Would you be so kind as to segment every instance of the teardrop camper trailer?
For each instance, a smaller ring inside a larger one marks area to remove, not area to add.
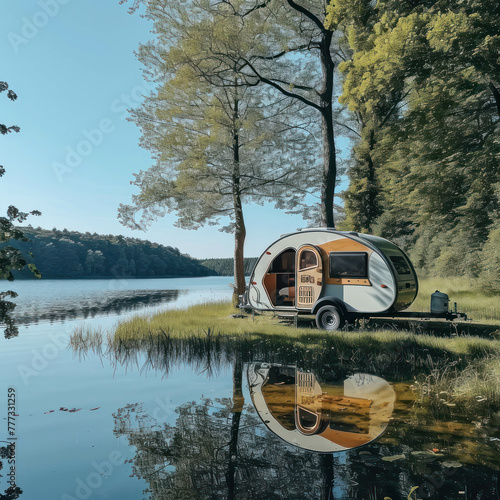
[[[272,311],[299,314],[315,314],[318,328],[332,330],[342,327],[346,321],[362,318],[381,316],[403,316],[400,312],[411,305],[418,293],[418,282],[416,272],[408,257],[399,247],[387,240],[376,236],[352,232],[345,232],[332,229],[307,229],[282,236],[268,247],[258,260],[251,275],[247,291],[243,299],[242,307],[260,311]],[[404,317],[438,317],[436,313],[405,313]],[[440,317],[446,317],[444,310]]]

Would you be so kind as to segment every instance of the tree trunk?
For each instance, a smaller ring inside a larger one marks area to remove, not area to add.
[[[496,102],[497,110],[497,111],[500,118],[500,92],[498,88],[492,83],[494,82],[490,82],[489,85],[489,87],[492,92]]]
[[[334,218],[334,199],[336,175],[337,174],[333,125],[331,105],[322,112],[322,128],[323,150],[323,170],[321,194],[321,222],[324,227],[335,227]]]
[[[233,305],[237,306],[239,302],[239,296],[244,294],[246,286],[244,267],[244,245],[246,234],[240,188],[239,147],[240,149],[238,128],[237,121],[239,117],[238,98],[235,99],[233,114],[233,202],[235,226],[234,272],[234,280]]]
[[[373,128],[370,132],[369,149],[367,154],[368,178],[368,199],[366,232],[371,233],[372,231],[373,225],[378,215],[378,199],[377,199],[379,191],[376,181],[375,166],[373,159],[373,152],[376,144],[374,131]]]
[[[242,364],[241,360],[235,360],[233,372],[233,411],[231,427],[231,432],[229,446],[229,458],[228,469],[226,475],[226,482],[228,489],[228,500],[236,499],[236,479],[237,457],[237,450],[240,420],[244,404],[244,399],[242,389]]]
[[[324,30],[320,44],[321,64],[323,76],[323,85],[320,93],[321,97],[322,134],[323,146],[323,174],[321,196],[321,221],[324,226],[334,228],[334,199],[337,170],[335,146],[335,139],[333,123],[333,86],[334,69],[335,65],[330,54],[330,49],[333,32]]]
[[[323,484],[322,487],[322,500],[334,500],[333,492],[334,486],[334,471],[333,454],[327,454],[321,455],[321,464]]]
[[[246,230],[244,222],[241,198],[238,193],[235,197],[234,203],[235,209],[235,238],[234,261],[234,274],[235,286],[233,296],[233,304],[234,300],[238,301],[238,297],[244,294],[246,286],[244,267],[244,244],[246,236]]]

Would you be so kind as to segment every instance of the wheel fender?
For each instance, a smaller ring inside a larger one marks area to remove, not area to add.
[[[343,301],[335,297],[325,297],[317,301],[312,310],[312,314],[316,314],[318,310],[322,307],[326,305],[331,305],[337,307],[340,311],[345,320],[348,315],[347,310]]]

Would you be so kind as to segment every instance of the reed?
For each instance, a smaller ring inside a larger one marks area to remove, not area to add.
[[[147,316],[137,316],[118,323],[111,332],[83,325],[74,330],[69,345],[77,352],[92,351],[109,355],[119,363],[126,363],[141,356],[154,368],[167,371],[171,365],[180,362],[193,362],[201,370],[211,373],[223,364],[237,358],[243,361],[260,360],[294,364],[299,360],[306,366],[334,365],[346,370],[364,370],[368,373],[376,373],[393,381],[413,379],[420,390],[429,394],[446,393],[452,404],[462,402],[471,405],[485,401],[500,408],[500,340],[494,326],[482,333],[483,337],[472,335],[475,329],[461,327],[444,334],[435,334],[416,328],[412,330],[401,330],[390,323],[383,324],[382,328],[369,327],[331,332],[320,331],[313,327],[312,317],[301,319],[298,329],[285,324],[272,314],[241,314],[229,302],[208,302],[184,309],[173,309]],[[436,289],[449,294],[451,302],[462,296],[459,309],[482,321],[490,320],[493,325],[499,324],[495,298],[469,291],[464,280],[423,280],[419,301],[412,310],[429,310],[430,296]],[[479,306],[483,299],[488,301],[486,306]],[[428,304],[425,309],[422,304],[424,300]]]
[[[236,313],[230,302],[208,302],[185,309],[174,309],[148,316],[135,316],[125,321],[118,322],[113,331],[105,332],[100,329],[91,329],[84,325],[77,328],[71,337],[71,345],[93,348],[108,342],[111,348],[118,343],[123,343],[140,348],[142,344],[166,335],[180,339],[201,336],[217,336],[229,338],[244,336],[255,339],[266,337],[290,341],[297,341],[311,346],[320,345],[324,337],[340,340],[354,349],[365,349],[368,353],[374,346],[405,345],[410,344],[422,349],[440,350],[453,355],[466,355],[472,358],[482,358],[500,353],[500,341],[492,336],[485,338],[469,335],[441,336],[394,329],[343,330],[331,332],[326,332],[312,328],[310,319],[296,329],[269,314],[253,315]]]
[[[100,327],[94,328],[89,327],[88,325],[83,324],[76,327],[71,334],[69,341],[69,347],[76,351],[80,351],[84,350],[91,351],[98,354],[102,352],[102,348],[107,345],[111,335]]]

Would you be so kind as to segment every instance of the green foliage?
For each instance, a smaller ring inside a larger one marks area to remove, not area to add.
[[[243,250],[246,233],[243,207],[244,203],[274,202],[277,208],[296,208],[302,201],[313,178],[306,169],[313,161],[300,106],[282,102],[258,86],[256,78],[242,73],[246,59],[256,47],[256,41],[264,34],[266,27],[243,16],[244,5],[227,3],[197,2],[176,3],[165,0],[144,1],[147,16],[155,25],[156,41],[140,45],[139,58],[157,87],[139,108],[133,111],[133,120],[142,130],[141,145],[153,153],[155,164],[147,170],[136,174],[134,183],[141,191],[133,197],[131,205],[120,205],[119,218],[122,223],[135,229],[144,229],[156,218],[171,212],[177,216],[176,226],[188,229],[196,229],[205,224],[212,225],[224,224],[221,230],[235,234],[235,288],[240,295],[244,291]]]
[[[29,239],[13,243],[21,252],[34,254],[36,264],[43,278],[54,279],[66,278],[139,277],[203,276],[215,274],[195,260],[184,254],[176,248],[134,238],[126,238],[122,236],[91,234],[65,230],[53,230],[36,229],[29,227],[23,231]],[[29,277],[29,273],[24,273],[22,277]]]
[[[485,290],[495,292],[500,292],[500,222],[498,219],[489,234],[488,238],[484,246],[482,247],[480,263],[479,281],[481,285]]]
[[[33,264],[28,265],[25,259],[25,255],[19,249],[7,243],[13,241],[26,242],[27,239],[21,230],[15,227],[15,223],[20,223],[25,221],[29,215],[40,215],[40,212],[35,210],[28,213],[20,211],[13,205],[9,206],[5,217],[0,217],[0,280],[6,279],[10,281],[14,279],[13,270],[20,270],[27,266],[34,276],[40,277],[39,272]],[[5,338],[10,338],[18,335],[18,330],[11,317],[11,313],[15,307],[14,303],[4,299],[9,298],[14,298],[18,295],[12,291],[0,292],[0,324],[6,324],[4,332]],[[0,82],[0,93],[7,91],[7,98],[14,102],[17,98],[16,92],[8,89],[7,82]],[[11,132],[20,132],[19,126],[7,126],[0,123],[0,134],[5,135]],[[5,168],[0,164],[0,177],[5,174]]]
[[[498,197],[500,146],[498,135],[500,119],[500,85],[498,64],[500,4],[488,0],[466,0],[460,3],[449,1],[436,6],[424,0],[405,2],[380,1],[375,4],[360,2],[349,3],[333,0],[329,10],[329,22],[343,27],[351,57],[340,66],[344,77],[342,100],[358,121],[359,138],[353,152],[353,166],[350,172],[350,185],[345,193],[346,229],[371,231],[394,240],[409,252],[416,266],[435,276],[485,276],[485,265],[490,275],[488,280],[494,288],[498,273],[493,250],[481,251],[498,219],[500,205]],[[481,263],[486,258],[490,264]]]

